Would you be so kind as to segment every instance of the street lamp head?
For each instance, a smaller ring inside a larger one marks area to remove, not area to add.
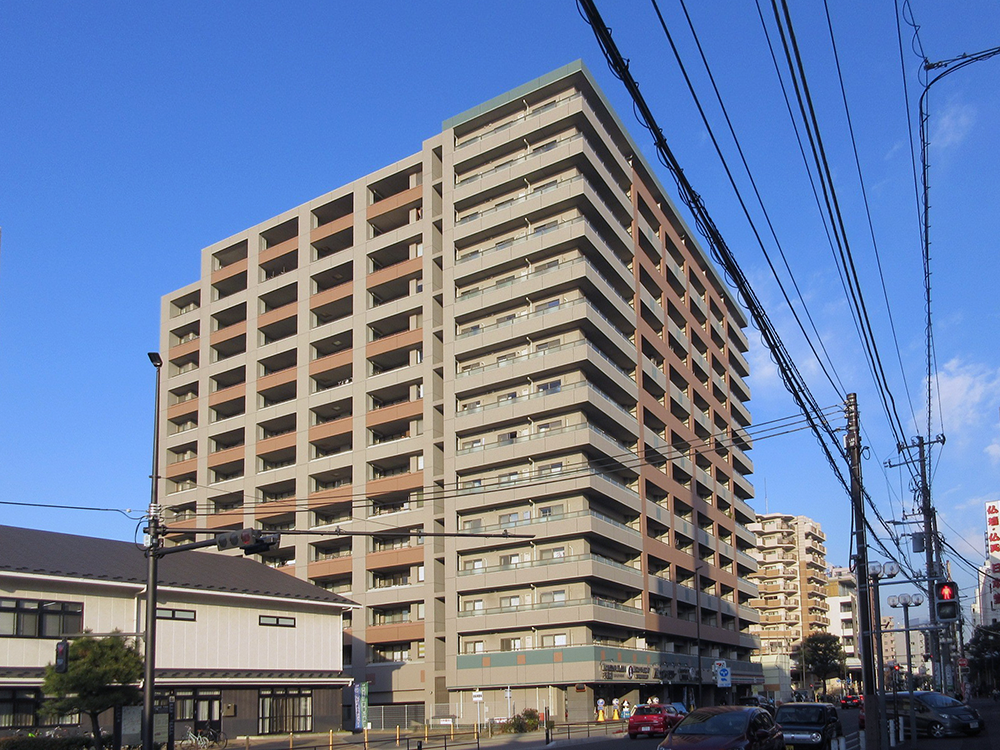
[[[900,565],[894,561],[888,561],[882,565],[882,573],[884,578],[891,578],[895,576],[900,572]]]
[[[911,604],[914,606],[920,606],[924,601],[924,595],[920,593],[916,593],[911,598]]]
[[[912,603],[912,598],[909,594],[903,593],[898,596],[898,600],[901,606],[910,606]]]
[[[900,602],[900,597],[894,595],[890,595],[892,596],[887,597],[887,602],[889,606],[895,608],[899,606]]]
[[[162,366],[162,360],[160,354],[157,352],[149,352],[147,356],[154,367],[159,368]]]

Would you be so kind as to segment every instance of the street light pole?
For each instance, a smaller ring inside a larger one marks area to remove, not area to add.
[[[143,750],[154,750],[154,727],[155,659],[157,584],[158,571],[157,567],[160,543],[158,488],[159,403],[162,360],[157,352],[149,352],[148,357],[156,372],[154,403],[154,425],[150,504],[148,511],[148,528],[149,545],[146,551],[147,559],[147,579],[145,599],[144,666],[144,694],[142,724],[142,740]]]
[[[913,743],[912,747],[916,748],[917,738],[915,704],[912,696],[915,688],[912,667],[912,660],[910,636],[909,611],[910,606],[920,606],[923,602],[923,595],[918,593],[912,596],[908,594],[887,597],[889,605],[894,608],[899,606],[903,607],[907,676],[907,689],[910,694],[909,709],[910,736]]]

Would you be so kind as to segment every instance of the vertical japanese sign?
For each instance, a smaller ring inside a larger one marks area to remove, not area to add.
[[[983,623],[992,622],[1000,612],[1000,501],[990,501],[985,504],[987,531],[986,535],[988,559],[988,576],[984,585],[985,592],[982,597],[983,605]]]
[[[354,702],[355,724],[355,730],[360,731],[368,728],[368,698],[369,686],[367,682],[354,683]]]

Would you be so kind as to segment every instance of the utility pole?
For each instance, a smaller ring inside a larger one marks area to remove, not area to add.
[[[149,352],[148,357],[156,372],[154,406],[154,427],[151,484],[151,495],[148,513],[149,518],[147,530],[149,543],[147,550],[147,577],[145,597],[144,664],[142,731],[142,742],[143,750],[154,750],[155,661],[157,580],[158,576],[158,558],[162,541],[159,514],[158,491],[159,406],[162,359],[157,352]]]
[[[917,449],[916,459],[910,456],[905,457],[898,463],[885,462],[887,467],[894,467],[916,462],[919,468],[918,486],[916,492],[920,499],[920,512],[923,522],[923,533],[929,620],[931,628],[928,632],[932,669],[933,689],[940,690],[944,687],[943,663],[941,657],[940,632],[937,628],[937,617],[934,605],[935,591],[935,584],[941,577],[941,550],[936,521],[936,513],[931,500],[931,494],[928,476],[928,465],[930,458],[929,446],[937,443],[944,444],[946,438],[942,435],[938,435],[929,441],[922,436],[914,437],[909,445],[901,444],[897,446],[899,452],[904,453],[913,448]]]
[[[847,425],[846,443],[851,479],[850,489],[856,549],[854,566],[859,592],[859,623],[862,637],[859,641],[861,655],[864,704],[867,718],[865,732],[866,749],[871,750],[881,750],[881,714],[877,697],[874,661],[875,649],[875,628],[872,621],[872,600],[869,573],[861,464],[861,447],[860,420],[856,393],[849,393],[847,397],[846,407]]]

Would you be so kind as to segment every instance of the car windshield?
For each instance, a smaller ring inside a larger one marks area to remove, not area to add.
[[[945,695],[938,693],[930,693],[919,696],[919,700],[929,706],[935,708],[952,708],[964,705],[960,701]]]
[[[748,713],[741,711],[736,712],[716,713],[695,712],[687,716],[674,730],[674,734],[683,735],[708,735],[737,736],[743,734],[746,730],[748,718]]]
[[[638,716],[649,715],[657,715],[665,712],[663,707],[657,706],[639,706],[636,710],[634,715]]]
[[[823,708],[816,706],[807,706],[785,705],[779,708],[776,715],[775,720],[778,724],[786,723],[793,724],[797,723],[810,724],[821,723]]]

